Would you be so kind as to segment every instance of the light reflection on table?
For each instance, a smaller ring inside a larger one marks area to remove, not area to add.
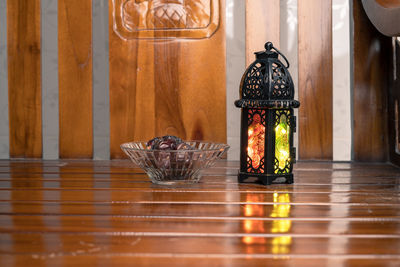
[[[265,220],[255,220],[249,217],[268,217],[267,212],[268,205],[258,204],[254,204],[262,201],[264,197],[262,194],[246,194],[246,202],[250,203],[244,205],[244,216],[250,218],[243,221],[243,228],[245,232],[250,234],[259,233],[266,233],[265,225],[266,227]],[[272,210],[269,215],[269,217],[278,219],[272,221],[270,231],[271,234],[284,234],[290,232],[292,221],[289,219],[283,219],[290,217],[290,212],[291,208],[290,201],[290,195],[287,193],[279,193],[275,192],[273,195],[273,203]],[[290,253],[290,247],[292,243],[292,237],[289,235],[280,235],[272,238],[270,242],[271,244],[271,254],[286,254]],[[242,238],[242,242],[247,245],[247,252],[250,253],[255,249],[251,245],[268,244],[268,239],[263,237],[259,237],[252,235],[247,235]]]

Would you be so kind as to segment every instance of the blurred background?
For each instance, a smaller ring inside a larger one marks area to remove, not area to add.
[[[149,139],[157,135],[174,134],[186,139],[198,139],[228,143],[231,147],[228,156],[230,160],[239,160],[240,111],[232,103],[239,98],[239,84],[246,67],[254,60],[253,52],[264,50],[264,42],[270,41],[285,54],[291,64],[289,69],[296,87],[296,98],[302,103],[297,115],[298,124],[295,142],[300,160],[371,161],[388,161],[391,153],[396,153],[396,132],[395,111],[390,112],[390,88],[394,88],[393,67],[398,40],[379,33],[369,20],[360,1],[346,0],[321,1],[317,0],[222,0],[218,1],[206,0],[189,1],[192,6],[185,18],[189,18],[190,12],[211,22],[207,25],[194,19],[181,25],[173,24],[172,14],[162,26],[146,24],[143,19],[151,8],[166,7],[182,16],[188,1],[79,0],[0,0],[0,158],[40,158],[47,159],[70,158],[91,158],[96,159],[125,158],[118,146],[123,142]],[[142,22],[135,18],[136,13],[141,14]]]

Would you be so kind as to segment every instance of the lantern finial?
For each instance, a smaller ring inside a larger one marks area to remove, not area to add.
[[[267,51],[270,51],[273,47],[273,43],[272,42],[268,42],[264,44],[266,45],[264,46]]]

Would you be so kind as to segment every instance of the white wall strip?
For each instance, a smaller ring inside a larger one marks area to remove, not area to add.
[[[6,4],[7,0],[0,0],[0,159],[5,159],[9,158],[9,132],[8,109],[8,78],[7,47],[7,13]]]
[[[226,0],[226,63],[227,97],[227,142],[230,146],[230,150],[228,152],[228,160],[239,160],[240,152],[240,110],[234,106],[234,101],[239,99],[239,87],[242,75],[244,74],[246,68],[245,59],[245,1]]]
[[[351,160],[352,139],[351,118],[351,94],[350,71],[350,16],[349,12],[350,8],[348,0],[332,0],[332,31],[333,67],[333,160],[338,161],[347,161]]]
[[[93,27],[92,31],[93,53],[93,133],[94,159],[100,160],[103,159],[109,159],[110,155],[109,143],[110,129],[109,119],[110,121],[109,108],[109,47],[108,38],[109,34],[108,29],[108,0],[101,0],[99,1],[93,1]]]
[[[295,99],[299,100],[298,75],[298,27],[297,4],[297,0],[285,0],[280,2],[280,48],[281,52],[286,56],[290,64],[289,71],[293,80],[295,88]],[[298,131],[294,135],[294,146],[298,149]],[[299,125],[298,116],[298,109],[294,109],[295,116],[297,117],[297,130]],[[305,105],[302,102],[301,105]]]
[[[58,87],[58,4],[58,0],[41,0],[41,28],[42,52],[41,56],[42,64],[42,114],[43,152],[43,159],[58,159],[59,127],[59,110]]]

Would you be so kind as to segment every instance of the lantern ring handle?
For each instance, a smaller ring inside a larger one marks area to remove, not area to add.
[[[274,47],[272,42],[268,42],[266,43],[265,44],[265,48],[267,51],[271,51],[273,49],[286,61],[286,65],[288,65],[284,67],[288,69],[290,65],[289,62],[285,56],[275,47]]]

